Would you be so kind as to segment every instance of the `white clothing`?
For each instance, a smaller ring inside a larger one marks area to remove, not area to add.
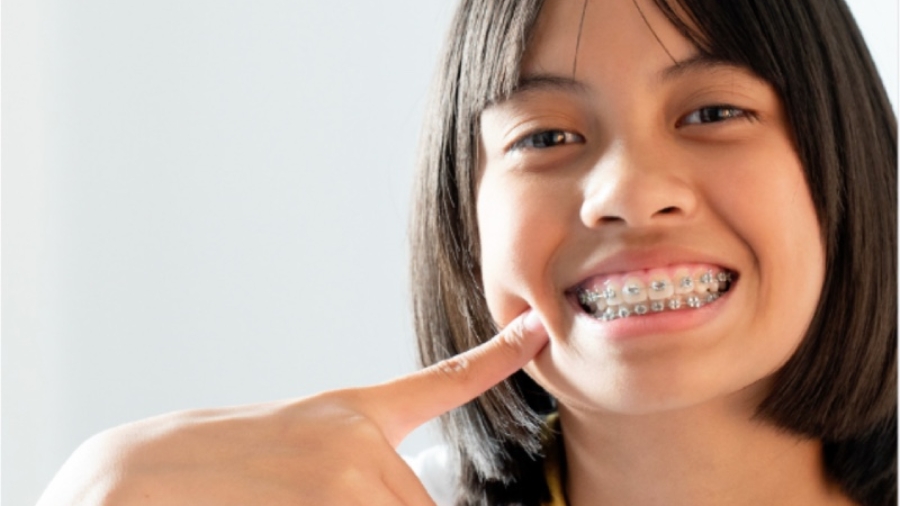
[[[421,481],[437,506],[454,506],[456,500],[458,476],[458,466],[453,465],[449,450],[446,445],[437,445],[423,451],[414,457],[403,456],[404,459]]]

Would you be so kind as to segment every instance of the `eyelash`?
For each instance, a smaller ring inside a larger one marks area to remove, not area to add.
[[[678,127],[710,124],[739,119],[751,121],[756,120],[756,114],[748,110],[725,104],[700,107],[680,119],[677,123]],[[525,149],[545,149],[558,146],[585,142],[584,136],[576,133],[556,129],[533,132],[516,141],[508,150],[517,151]]]
[[[750,120],[751,121],[756,119],[756,115],[751,111],[734,106],[723,104],[702,107],[693,111],[679,120],[676,126],[680,127],[685,126],[701,125],[728,121],[738,119]]]
[[[562,130],[545,130],[531,133],[518,140],[510,147],[510,151],[515,151],[525,149],[544,149],[564,145],[576,143],[583,143],[585,140],[582,135]]]

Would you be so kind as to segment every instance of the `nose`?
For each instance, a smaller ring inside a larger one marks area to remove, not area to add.
[[[635,147],[631,149],[620,148],[607,153],[593,167],[588,175],[584,199],[580,212],[581,221],[590,228],[619,224],[634,227],[644,227],[679,222],[694,216],[698,203],[697,190],[686,171],[680,169],[675,157],[668,157],[658,146],[645,148]]]

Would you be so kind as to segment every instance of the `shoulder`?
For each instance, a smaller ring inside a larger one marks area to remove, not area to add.
[[[403,456],[404,459],[421,481],[437,506],[453,506],[456,500],[458,477],[458,467],[455,463],[450,451],[446,445],[436,445],[421,452],[414,456]]]

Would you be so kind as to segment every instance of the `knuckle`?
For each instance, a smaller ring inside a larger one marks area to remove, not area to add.
[[[465,380],[470,375],[471,369],[471,364],[468,357],[464,354],[449,358],[438,363],[435,367],[436,371],[442,375],[452,380],[457,381]]]
[[[335,480],[341,487],[352,486],[362,481],[364,477],[368,474],[365,468],[359,464],[354,462],[349,462],[339,468],[336,475]]]
[[[357,402],[357,391],[354,389],[342,389],[322,392],[311,397],[300,401],[301,404],[319,405],[336,407],[340,407],[346,409],[353,409]]]
[[[282,410],[292,424],[301,421],[300,425],[313,424],[328,424],[356,417],[359,413],[358,401],[354,392],[350,389],[325,392],[303,399],[298,400],[285,405]]]
[[[370,418],[361,415],[352,417],[348,421],[348,425],[347,430],[352,437],[362,442],[381,442],[384,438],[380,429]]]
[[[496,345],[499,351],[510,359],[517,358],[522,354],[522,346],[524,339],[524,333],[520,324],[507,329],[496,337]]]

